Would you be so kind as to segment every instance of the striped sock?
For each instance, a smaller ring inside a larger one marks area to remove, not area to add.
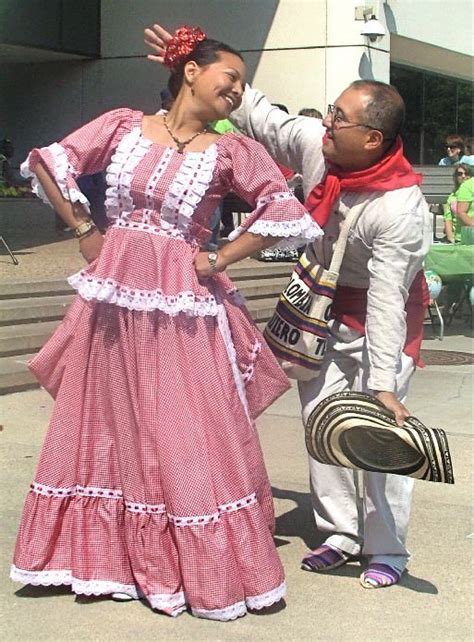
[[[323,572],[331,570],[343,565],[350,559],[350,555],[330,545],[324,544],[309,553],[303,558],[301,565],[301,569],[316,572]]]
[[[393,585],[399,582],[401,575],[399,571],[386,564],[376,563],[371,563],[361,575],[360,578],[361,585],[365,588],[382,588]]]

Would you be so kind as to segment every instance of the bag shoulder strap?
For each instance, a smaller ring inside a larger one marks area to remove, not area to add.
[[[340,267],[342,262],[346,247],[349,233],[356,223],[359,217],[367,205],[367,202],[364,198],[364,202],[360,202],[353,206],[341,227],[339,236],[336,242],[333,254],[329,268],[330,271],[339,274]]]

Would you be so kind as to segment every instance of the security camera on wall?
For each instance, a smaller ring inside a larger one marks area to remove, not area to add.
[[[380,39],[385,35],[386,31],[384,25],[376,19],[375,15],[371,15],[370,19],[365,23],[361,30],[361,35],[367,37],[371,42],[375,42]]]

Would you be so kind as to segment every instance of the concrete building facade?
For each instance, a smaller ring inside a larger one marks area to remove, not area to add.
[[[413,162],[435,162],[435,157],[443,154],[442,140],[447,133],[472,134],[473,50],[471,28],[474,10],[472,0],[274,0],[44,0],[1,0],[0,5],[0,138],[6,136],[15,142],[17,164],[32,146],[48,144],[106,110],[120,106],[130,106],[151,114],[159,104],[159,91],[166,84],[167,72],[147,61],[142,29],[156,20],[172,29],[182,24],[198,24],[211,36],[229,43],[244,53],[248,68],[249,82],[266,93],[272,102],[285,103],[292,113],[303,107],[314,107],[323,111],[353,79],[372,78],[395,83],[407,102],[409,113],[407,124],[407,148]],[[386,34],[375,43],[360,34],[364,20],[358,19],[365,11],[367,18],[373,13],[385,28]]]

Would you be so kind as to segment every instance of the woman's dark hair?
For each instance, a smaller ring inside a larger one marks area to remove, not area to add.
[[[460,155],[463,155],[465,150],[464,139],[459,135],[457,134],[447,135],[445,142],[445,146],[456,147],[460,149]]]
[[[472,177],[474,173],[474,166],[472,166],[466,163],[460,163],[455,166],[455,169],[453,174],[453,178],[455,190],[459,187],[457,180],[457,175],[459,168],[463,169],[465,172],[468,178]]]
[[[194,61],[199,67],[203,67],[219,60],[219,52],[225,52],[230,53],[238,57],[243,61],[242,55],[230,46],[224,43],[211,39],[206,39],[197,44],[193,51],[182,60],[172,72],[168,81],[168,87],[174,98],[176,98],[182,86],[184,75],[184,68],[187,62]]]

